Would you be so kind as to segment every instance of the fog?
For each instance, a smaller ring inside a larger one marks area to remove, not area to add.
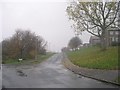
[[[60,0],[57,1],[53,0],[43,0],[38,2],[38,0],[4,0],[6,1],[1,1],[0,6],[0,31],[1,29],[2,39],[0,36],[0,41],[6,38],[8,38],[12,36],[15,32],[16,29],[30,30],[38,35],[42,36],[48,43],[48,50],[52,51],[56,51],[56,52],[60,51],[62,47],[67,46],[69,40],[73,37],[74,37],[74,30],[72,30],[70,22],[67,15],[66,11],[65,11],[68,4],[68,1]],[[89,40],[90,34],[89,34],[85,32],[81,35],[80,34],[80,39],[82,39],[83,43],[85,43],[89,42]]]

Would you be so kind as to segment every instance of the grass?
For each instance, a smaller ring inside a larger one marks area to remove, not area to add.
[[[120,84],[120,76],[114,81]]]
[[[91,68],[96,69],[120,69],[120,66],[118,64],[118,48],[120,48],[120,45],[119,47],[117,46],[113,46],[115,47],[110,47],[105,51],[101,51],[99,47],[91,47],[83,48],[77,51],[74,51],[67,53],[68,57],[71,61],[72,62],[76,65],[80,66],[81,67]]]
[[[36,64],[41,62],[47,59],[53,55],[55,53],[48,53],[45,55],[38,55],[37,59],[38,57],[38,59],[31,62],[34,64]]]
[[[18,60],[12,59],[6,60],[5,59],[4,64],[14,64],[18,65],[25,64],[38,64],[52,56],[54,53],[48,52],[50,53],[48,53],[45,55],[39,55],[38,54],[37,59],[27,60],[23,60],[19,62]]]

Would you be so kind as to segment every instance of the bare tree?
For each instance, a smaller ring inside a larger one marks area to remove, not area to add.
[[[2,49],[3,57],[4,57],[3,59],[11,58],[14,59],[23,58],[21,59],[26,59],[30,58],[31,59],[35,58],[36,54],[36,49],[38,54],[43,54],[43,52],[45,53],[46,51],[45,46],[46,48],[46,43],[44,39],[41,37],[40,36],[36,37],[36,34],[31,32],[31,31],[28,30],[24,31],[20,29],[17,29],[15,33],[11,38],[3,40],[2,43]],[[44,48],[44,52],[43,50]]]
[[[106,49],[108,44],[107,42],[108,40],[107,41],[107,36],[108,30],[112,27],[116,27],[117,22],[117,18],[119,7],[120,2],[81,2],[78,0],[77,1],[71,2],[71,3],[67,8],[66,10],[68,14],[69,18],[69,19],[74,21],[73,27],[75,28],[75,32],[80,33],[84,31],[86,31],[98,37],[100,37],[101,41],[101,45],[103,50],[105,50]]]

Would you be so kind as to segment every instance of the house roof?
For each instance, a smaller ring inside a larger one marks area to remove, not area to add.
[[[91,36],[90,39],[101,39],[99,37],[95,36]]]
[[[89,40],[90,43],[92,40],[100,40],[100,38],[96,36],[91,36]]]

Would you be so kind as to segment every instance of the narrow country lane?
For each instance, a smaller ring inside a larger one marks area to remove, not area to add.
[[[60,54],[56,54],[52,56],[52,57],[45,61],[40,64],[39,64],[35,66],[17,66],[3,65],[2,70],[3,68],[2,78],[3,76],[2,82],[4,87],[7,88],[100,88],[112,88],[117,87],[117,86],[106,83],[105,83],[88,78],[78,75],[75,74],[67,69],[61,64],[61,60],[63,59],[63,55],[61,52]]]

